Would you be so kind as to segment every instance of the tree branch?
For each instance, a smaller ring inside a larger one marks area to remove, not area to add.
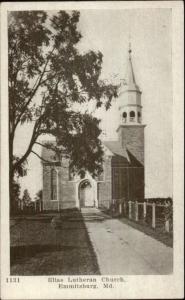
[[[48,149],[52,149],[47,146],[39,142],[35,142],[35,144],[37,144]]]
[[[22,164],[27,158],[31,151],[33,146],[37,139],[39,135],[39,132],[38,134],[37,130],[39,126],[40,125],[38,121],[39,121],[38,119],[36,123],[35,121],[35,125],[34,127],[32,136],[28,147],[25,153],[21,158],[20,160],[16,162],[13,166],[13,169],[16,169],[17,166]]]
[[[31,153],[35,154],[39,159],[47,163],[51,163],[54,161],[50,161],[46,160],[39,155],[39,154],[32,150]]]
[[[41,72],[40,78],[38,77],[34,86],[32,90],[31,94],[26,103],[23,107],[21,111],[21,112],[17,118],[17,119],[16,123],[15,121],[14,132],[16,128],[21,119],[22,115],[23,115],[27,108],[37,91],[39,87],[42,83],[41,82],[43,77],[45,73],[45,71],[49,62],[51,54],[52,54],[55,48],[54,46],[50,54],[47,59],[44,67],[42,73]],[[37,82],[38,80],[38,84]],[[39,81],[38,79],[39,78]]]
[[[49,164],[54,163],[58,161],[49,161],[41,157],[39,154],[32,150],[31,152],[36,155],[39,159],[47,163],[51,163]],[[62,166],[64,168],[70,168],[67,166],[65,166],[61,164],[59,165]]]

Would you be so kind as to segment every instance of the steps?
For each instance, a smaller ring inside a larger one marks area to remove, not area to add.
[[[59,216],[59,214],[55,217],[53,218],[51,223],[55,228],[58,227],[62,226],[62,223],[63,221],[68,222],[102,222],[107,219],[110,219],[111,217],[105,214],[99,210],[95,208],[82,208],[81,211],[77,210],[73,210],[63,211]]]
[[[83,218],[84,221],[91,222],[98,222],[96,221],[100,222],[105,221],[103,220],[111,218],[99,210],[95,208],[82,208],[81,211]]]

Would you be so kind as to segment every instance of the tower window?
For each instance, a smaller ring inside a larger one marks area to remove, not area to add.
[[[127,117],[127,113],[125,112],[124,111],[122,115],[123,119],[123,122],[126,122]]]
[[[141,114],[142,113],[138,112],[138,122],[141,122]]]
[[[135,118],[135,113],[136,112],[132,111],[130,113],[130,121],[133,122]]]

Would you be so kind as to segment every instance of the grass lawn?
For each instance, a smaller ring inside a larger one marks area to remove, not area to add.
[[[81,213],[77,210],[73,212],[66,212],[63,216],[56,215],[55,218],[56,222],[51,222],[51,218],[28,217],[22,218],[13,222],[10,231],[11,248],[10,252],[11,262],[11,275],[98,275],[100,273],[95,254],[92,246],[84,223],[80,217]]]
[[[146,234],[170,247],[173,247],[173,234],[171,233],[166,233],[163,228],[155,229],[154,229],[145,224],[141,222],[135,222],[134,220],[130,220],[126,218],[120,218],[119,220],[125,224],[126,224],[140,231],[141,231]]]
[[[164,229],[164,223],[158,222],[158,223],[155,229],[154,229],[148,224],[142,221],[143,220],[137,221],[137,222],[132,219],[129,219],[125,217],[120,217],[118,213],[117,217],[119,221],[130,226],[135,229],[136,229],[157,240],[172,248],[173,248],[173,232],[167,233]],[[102,210],[104,213],[110,216],[111,215],[110,211],[104,210]],[[158,221],[157,219],[156,222]]]

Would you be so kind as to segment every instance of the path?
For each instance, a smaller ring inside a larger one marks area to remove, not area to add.
[[[101,220],[98,218],[103,218],[104,216],[101,212],[96,209],[82,209],[82,214],[84,218],[86,226],[88,232],[96,254],[101,274],[103,275],[107,274],[116,275],[151,275],[168,274],[172,273],[173,267],[173,249],[135,229],[123,223],[116,219],[105,218]],[[90,215],[93,215],[94,221],[89,221]],[[97,222],[95,216],[96,214],[98,217]]]

